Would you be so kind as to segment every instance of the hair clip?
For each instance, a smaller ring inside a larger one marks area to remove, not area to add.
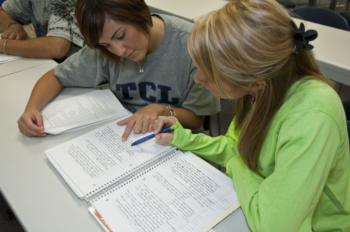
[[[305,32],[305,27],[303,23],[300,23],[299,29],[293,22],[293,29],[292,29],[294,40],[294,52],[297,53],[302,49],[307,50],[311,50],[314,48],[313,47],[309,42],[314,40],[317,38],[318,34],[316,30],[306,30]]]

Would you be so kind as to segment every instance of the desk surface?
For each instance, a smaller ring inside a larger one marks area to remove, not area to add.
[[[101,232],[102,230],[88,212],[87,205],[84,201],[78,199],[55,170],[47,161],[44,151],[49,148],[78,136],[98,126],[98,125],[93,126],[69,133],[56,136],[47,136],[43,138],[31,138],[21,135],[17,128],[17,119],[22,113],[31,91],[32,87],[40,76],[56,65],[54,61],[41,61],[41,65],[12,74],[0,79],[0,109],[6,109],[1,117],[0,124],[0,139],[1,143],[0,162],[0,189],[24,227],[26,231],[31,232],[68,232],[73,231],[96,232]],[[249,231],[246,224],[241,209],[238,209],[213,229],[217,232],[230,232],[235,231],[242,232]],[[72,90],[66,89],[65,94],[71,93],[76,94],[77,89]]]
[[[327,77],[343,84],[350,85],[350,31],[342,30],[306,21],[303,21],[305,25],[306,29],[315,29],[318,33],[318,38],[310,43],[314,46],[314,53],[322,71]],[[294,19],[295,22],[299,23],[302,21],[298,19]]]
[[[0,122],[0,139],[1,143],[0,164],[0,189],[27,232],[67,231],[92,231],[96,232],[101,230],[92,217],[88,214],[87,207],[83,201],[79,201],[49,164],[45,157],[44,151],[48,148],[71,138],[78,136],[79,132],[68,134],[61,136],[48,136],[44,138],[29,138],[21,135],[17,128],[17,119],[22,113],[31,91],[32,87],[39,77],[57,64],[52,61],[41,61],[41,65],[0,78],[0,105],[1,109],[6,109],[6,113],[2,114]]]
[[[5,63],[1,63],[0,66],[0,78],[2,78],[15,73],[26,70],[45,64],[46,62],[41,59],[30,59],[20,58],[20,59],[12,61]]]

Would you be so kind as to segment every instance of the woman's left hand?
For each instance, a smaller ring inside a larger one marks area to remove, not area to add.
[[[154,130],[154,124],[159,115],[161,115],[165,113],[166,107],[163,106],[165,105],[157,104],[151,104],[142,108],[135,112],[132,116],[122,120],[118,122],[118,125],[125,126],[126,124],[126,127],[122,136],[122,141],[126,141],[132,131],[137,134],[142,133],[150,132]]]

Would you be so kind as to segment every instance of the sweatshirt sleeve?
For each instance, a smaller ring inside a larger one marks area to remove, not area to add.
[[[173,138],[170,144],[182,150],[186,151],[190,151],[196,154],[209,161],[213,162],[222,166],[225,166],[228,160],[232,158],[237,152],[236,146],[237,142],[237,138],[233,131],[234,126],[232,122],[227,133],[223,136],[212,137],[201,133],[194,134],[188,129],[184,129],[181,124],[178,122],[171,127],[174,129]]]
[[[62,85],[66,87],[88,87],[90,88],[97,87],[99,84],[107,82],[109,79],[108,73],[109,67],[106,58],[104,58],[100,51],[84,46],[80,51],[68,57],[64,62],[57,65],[54,69],[55,75]]]
[[[281,231],[285,232],[312,231],[311,223],[314,210],[318,203],[330,171],[335,159],[336,150],[341,140],[337,124],[328,115],[318,112],[314,112],[301,115],[290,115],[287,120],[282,123],[279,131],[273,131],[278,134],[278,140],[274,156],[275,162],[274,172],[265,179],[251,170],[243,163],[239,156],[235,156],[229,161],[227,173],[231,176],[241,205],[249,225],[252,231],[267,232]],[[261,161],[265,157],[260,157]]]

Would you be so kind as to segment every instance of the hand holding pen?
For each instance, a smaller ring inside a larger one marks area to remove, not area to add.
[[[172,129],[169,127],[164,127],[157,133],[153,133],[149,135],[143,137],[137,140],[132,143],[131,142],[131,146],[133,146],[138,145],[147,141],[155,137],[160,133],[168,133],[172,132]]]
[[[173,133],[162,133],[160,132],[163,127],[170,127],[176,123],[177,122],[177,118],[172,116],[168,117],[164,116],[160,116],[156,121],[155,125],[155,129],[156,139],[158,143],[163,144],[168,144],[172,141],[173,137]]]
[[[174,117],[168,117],[160,116],[156,121],[154,133],[147,136],[141,138],[135,141],[130,145],[132,146],[137,145],[147,141],[155,137],[159,143],[164,144],[169,143],[172,139],[172,134],[171,132],[173,131],[170,126],[174,124],[175,124],[177,119]]]

